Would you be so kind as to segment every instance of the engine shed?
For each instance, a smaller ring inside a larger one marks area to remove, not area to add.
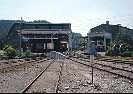
[[[19,49],[20,48],[24,51],[28,49],[32,51],[30,52],[36,53],[40,53],[52,51],[56,51],[60,52],[67,51],[70,49],[71,49],[71,32],[72,34],[71,28],[71,24],[69,23],[60,23],[56,24],[50,23],[25,23],[19,24],[21,23],[15,23],[10,30],[8,34],[8,40],[14,47]]]

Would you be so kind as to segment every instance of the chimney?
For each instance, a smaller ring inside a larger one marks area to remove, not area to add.
[[[105,23],[109,25],[109,21],[105,21],[107,22]]]

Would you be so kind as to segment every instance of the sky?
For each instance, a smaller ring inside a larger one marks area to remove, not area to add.
[[[52,23],[71,23],[71,27],[73,32],[81,33],[84,36],[86,36],[89,31],[90,33],[90,29],[101,24],[103,24],[107,22],[105,21],[110,21],[110,24],[120,24],[125,27],[127,27],[133,29],[133,10],[132,12],[133,6],[133,0],[0,0],[0,20],[20,20],[22,16],[22,18],[27,21],[40,20],[46,20]]]

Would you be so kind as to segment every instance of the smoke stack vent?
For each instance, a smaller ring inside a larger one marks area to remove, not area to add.
[[[106,24],[109,24],[109,21],[106,21]]]

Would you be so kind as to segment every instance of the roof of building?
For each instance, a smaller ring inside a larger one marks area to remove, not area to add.
[[[110,26],[119,27],[131,30],[133,30],[127,27],[122,26],[119,24],[115,25],[107,24],[102,24],[97,26],[96,26],[92,28],[91,29],[91,30],[97,28],[97,27],[108,26],[106,25]]]
[[[34,23],[23,22],[21,23],[23,24],[27,25],[25,24],[30,25],[35,25],[33,24],[42,25],[61,25],[72,24],[70,23],[40,23],[34,22]],[[17,23],[13,23],[16,24],[21,24],[20,22],[15,22]]]

